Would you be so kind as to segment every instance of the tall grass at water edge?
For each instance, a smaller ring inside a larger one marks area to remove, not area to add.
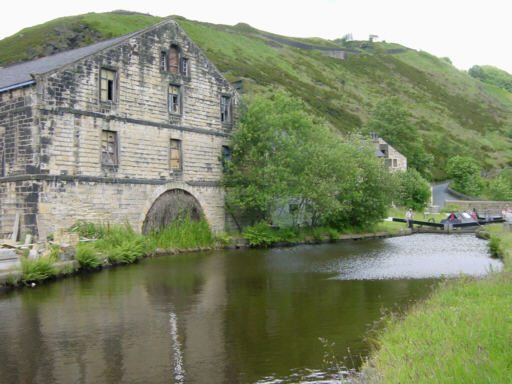
[[[206,220],[194,221],[187,217],[183,217],[173,222],[169,225],[159,230],[154,230],[146,237],[148,246],[150,250],[154,250],[157,248],[169,249],[174,248],[193,248],[209,246],[215,244],[215,238],[212,234],[208,224]]]
[[[492,272],[485,278],[473,278],[463,277],[442,283],[427,300],[414,306],[405,316],[390,315],[386,318],[383,330],[374,339],[374,351],[369,361],[363,368],[363,374],[370,377],[370,382],[391,383],[512,383],[512,344],[510,338],[512,334],[512,276],[510,256],[512,249],[512,233],[504,233],[500,223],[486,227],[491,235],[500,239],[495,246],[499,255],[503,257],[505,265],[503,272]]]
[[[194,248],[212,245],[216,241],[206,220],[193,221],[188,217],[182,217],[163,228],[151,231],[148,235],[137,234],[128,223],[124,225],[97,225],[90,223],[78,223],[74,229],[78,231],[81,236],[95,240],[86,245],[79,245],[77,259],[83,260],[84,265],[95,267],[96,261],[91,252],[91,248],[112,263],[131,263],[158,248],[166,249],[183,248]]]

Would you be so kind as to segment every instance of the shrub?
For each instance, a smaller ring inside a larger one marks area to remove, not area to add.
[[[264,222],[260,222],[252,226],[249,226],[245,228],[242,234],[247,240],[251,246],[268,246],[275,242],[280,240],[276,233],[269,225]]]
[[[136,238],[129,241],[123,242],[121,245],[113,247],[107,251],[108,257],[109,262],[114,263],[120,263],[129,264],[134,262],[145,254],[146,246],[144,240],[140,238]]]
[[[97,253],[92,244],[80,243],[76,249],[76,253],[75,258],[79,263],[81,267],[86,268],[97,268],[102,263]]]
[[[23,274],[21,279],[24,283],[32,281],[44,280],[54,275],[56,271],[50,258],[46,257],[41,257],[36,260],[30,260],[24,257],[21,261],[22,270]]]

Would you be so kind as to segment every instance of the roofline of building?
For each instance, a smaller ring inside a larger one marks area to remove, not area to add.
[[[36,82],[33,80],[29,80],[31,81],[28,81],[12,85],[5,87],[0,89],[0,93],[14,89],[20,88],[23,87],[34,84]]]

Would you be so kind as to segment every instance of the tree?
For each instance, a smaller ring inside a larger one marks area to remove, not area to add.
[[[410,114],[403,106],[397,97],[392,97],[381,100],[377,103],[371,114],[370,118],[363,129],[365,133],[375,132],[397,150],[407,157],[409,167],[413,167],[426,177],[430,177],[430,169],[433,163],[433,159],[431,155],[427,154],[424,148],[422,140],[416,127],[411,121]]]
[[[420,210],[424,208],[430,198],[431,194],[430,184],[414,169],[409,169],[404,172],[400,171],[396,173],[397,183],[398,187],[395,201],[398,205],[412,208],[415,210]]]
[[[483,184],[480,174],[481,170],[477,161],[470,157],[456,156],[450,159],[447,164],[447,172],[449,176],[453,181],[452,188],[459,192],[471,196],[476,197],[482,192]]]
[[[508,201],[512,200],[512,185],[510,175],[506,175],[504,172],[497,177],[490,181],[489,186],[489,194],[491,199],[499,201]]]
[[[358,225],[379,219],[384,216],[389,200],[389,175],[380,161],[374,155],[374,148],[358,139],[346,140],[334,134],[321,122],[315,121],[305,112],[303,102],[280,91],[250,99],[239,120],[239,126],[232,138],[232,157],[223,178],[226,194],[227,209],[253,223],[261,220],[270,222],[275,212],[292,201],[298,206],[297,212],[305,213],[312,224],[329,223],[340,226],[347,225]]]

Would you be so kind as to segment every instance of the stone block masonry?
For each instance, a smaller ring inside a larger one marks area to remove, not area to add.
[[[222,174],[222,147],[229,145],[229,138],[238,110],[238,94],[200,50],[174,21],[169,20],[114,41],[111,46],[103,42],[100,49],[88,48],[88,54],[69,61],[63,60],[76,54],[72,51],[47,58],[60,64],[51,71],[33,74],[33,82],[0,91],[0,233],[4,234],[11,232],[15,217],[19,213],[23,232],[44,237],[79,220],[101,223],[123,223],[127,221],[138,231],[155,200],[166,191],[177,189],[185,191],[196,199],[214,231],[219,232],[225,227],[224,193],[218,182]],[[221,115],[221,97],[228,98],[230,105]],[[180,152],[171,154],[171,139]]]

